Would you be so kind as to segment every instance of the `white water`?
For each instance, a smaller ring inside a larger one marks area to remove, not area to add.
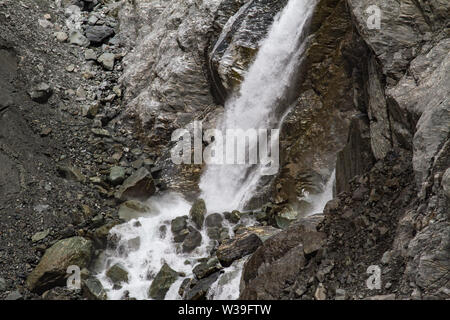
[[[316,2],[315,0],[291,0],[275,20],[260,48],[254,62],[249,69],[240,88],[239,94],[229,99],[225,105],[225,114],[218,128],[223,132],[227,129],[278,129],[282,117],[276,114],[275,110],[278,106],[278,102],[286,95],[297,67],[300,62],[300,57],[304,50],[304,45],[301,41],[304,29],[313,10]],[[254,193],[262,176],[261,168],[249,165],[209,165],[201,179],[200,188],[208,209],[214,212],[222,212],[237,209],[241,209]]]
[[[197,259],[207,257],[210,240],[203,229],[201,246],[189,254],[182,253],[173,243],[170,228],[170,221],[176,217],[188,214],[191,204],[184,200],[182,196],[177,194],[168,194],[158,197],[153,197],[147,202],[151,207],[151,216],[143,217],[115,227],[110,233],[119,237],[118,249],[113,252],[107,250],[102,271],[98,277],[107,291],[109,299],[121,299],[126,291],[135,299],[148,299],[148,290],[154,277],[165,262],[174,270],[185,273],[186,277],[192,277],[192,269]],[[254,62],[248,71],[241,86],[239,94],[227,101],[224,117],[220,123],[219,129],[233,128],[248,129],[267,129],[278,128],[282,118],[273,111],[288,90],[304,49],[304,45],[301,41],[302,33],[313,10],[316,0],[290,0],[286,7],[276,18],[260,48]],[[245,165],[209,165],[203,175],[200,184],[202,195],[206,202],[208,212],[222,212],[241,208],[254,193],[261,178],[261,170]],[[225,269],[226,273],[220,277],[211,287],[208,298],[215,299],[237,299],[239,295],[239,286],[244,258]],[[121,264],[128,272],[129,282],[122,284],[122,288],[114,290],[112,284],[105,274],[107,269],[117,263]],[[165,299],[179,299],[178,288],[185,277],[180,277],[171,287],[166,295]],[[132,252],[128,247],[128,240],[139,237],[141,246]],[[164,224],[167,228],[165,235],[161,235],[160,229]],[[137,221],[141,226],[136,226]]]

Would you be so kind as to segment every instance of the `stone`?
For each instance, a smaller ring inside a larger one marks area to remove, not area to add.
[[[101,137],[110,137],[111,135],[109,131],[105,129],[99,128],[91,128],[91,132],[95,135]]]
[[[116,56],[112,53],[105,52],[98,57],[97,61],[102,65],[104,69],[111,71],[114,69],[115,57]]]
[[[217,213],[213,213],[213,214],[208,215],[205,220],[205,223],[206,227],[220,227],[222,226],[223,218],[221,214]]]
[[[0,277],[0,292],[2,292],[6,291],[7,287],[7,284],[5,279]]]
[[[184,253],[189,253],[191,252],[200,245],[202,241],[202,237],[201,233],[196,230],[192,228],[191,228],[189,233],[184,240],[182,244],[182,249]]]
[[[109,268],[105,275],[115,284],[119,284],[123,282],[128,282],[128,272],[119,264],[116,264]]]
[[[41,82],[30,90],[28,93],[32,100],[39,103],[46,103],[52,95],[53,94],[53,90],[50,86],[50,85],[44,82]]]
[[[124,181],[115,195],[117,198],[123,201],[130,200],[134,199],[135,200],[145,201],[155,193],[156,189],[154,181],[151,174],[148,170],[144,168],[140,168]]]
[[[106,292],[101,283],[97,278],[95,278],[91,277],[83,281],[83,285],[82,287],[83,291],[83,295],[87,298],[91,300],[106,300],[107,296]]]
[[[339,289],[339,288],[335,290],[335,296],[336,294],[335,300],[346,300],[348,298],[346,290],[342,289]]]
[[[200,300],[205,299],[206,295],[211,287],[211,286],[218,278],[220,274],[219,272],[216,272],[207,277],[200,280],[195,284],[192,288],[188,289],[185,295],[185,300]]]
[[[176,218],[171,221],[171,229],[172,233],[178,233],[184,229],[188,228],[187,227],[187,222],[188,216],[181,216]]]
[[[319,284],[315,291],[314,296],[316,300],[326,300],[326,290],[323,285],[324,284],[320,283]]]
[[[87,49],[85,52],[85,60],[90,61],[96,61],[97,59],[97,55],[93,49]]]
[[[87,47],[89,45],[89,41],[81,32],[77,30],[74,30],[70,32],[69,37],[69,43],[83,47]]]
[[[9,301],[16,300],[23,300],[23,297],[21,293],[17,290],[15,290],[8,294],[5,298],[5,300]]]
[[[125,202],[119,207],[119,218],[125,221],[130,221],[130,220],[139,218],[149,214],[150,212],[150,208],[146,204],[136,200],[129,200]]]
[[[215,256],[207,261],[199,264],[193,268],[193,272],[197,278],[198,279],[202,279],[222,269],[222,267],[219,262],[219,261]]]
[[[79,237],[73,237],[68,239],[60,240],[47,250],[36,267],[27,278],[26,283],[27,287],[32,291],[41,293],[48,289],[58,285],[65,285],[66,272],[68,267],[72,265],[76,265],[81,269],[88,266],[91,260],[93,249],[92,241]]]
[[[153,281],[149,289],[148,294],[150,298],[157,300],[163,300],[167,292],[170,288],[173,283],[177,280],[179,276],[177,272],[171,268],[165,263],[160,270]]]
[[[236,236],[236,238],[229,240],[224,240],[217,250],[217,256],[221,264],[225,267],[231,266],[232,262],[254,252],[263,243],[257,235],[253,233],[244,233],[244,234]]]
[[[111,168],[110,171],[108,179],[110,181],[112,185],[116,186],[120,184],[125,180],[126,172],[125,168],[119,166],[115,166]]]
[[[32,239],[31,239],[33,243],[36,242],[40,241],[44,239],[49,235],[50,231],[50,229],[46,229],[46,230],[39,232],[35,233],[32,237]]]
[[[193,204],[190,210],[189,215],[189,216],[192,220],[198,229],[201,229],[203,226],[204,218],[207,211],[206,209],[206,205],[203,199],[197,199]]]
[[[386,295],[377,295],[365,298],[364,300],[396,300],[396,298],[395,294],[388,294]]]
[[[101,26],[88,26],[85,31],[85,35],[88,40],[90,41],[91,45],[96,45],[96,46],[100,45],[106,41],[115,34],[114,29],[110,27],[103,25]]]
[[[224,212],[223,214],[225,218],[226,219],[232,223],[236,224],[237,223],[238,223],[241,217],[239,211],[235,210],[230,213],[231,212]]]
[[[62,42],[63,42],[67,41],[68,37],[68,35],[64,32],[55,32],[54,35],[57,40],[57,41]]]

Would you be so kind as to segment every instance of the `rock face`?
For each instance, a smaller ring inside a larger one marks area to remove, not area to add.
[[[27,285],[30,290],[40,292],[57,285],[64,285],[67,274],[66,272],[68,267],[72,265],[76,265],[81,269],[86,267],[89,265],[93,251],[93,247],[92,242],[81,237],[74,237],[59,241],[47,250],[39,263],[27,279]]]

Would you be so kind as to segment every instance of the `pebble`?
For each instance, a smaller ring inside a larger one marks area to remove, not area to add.
[[[98,57],[97,61],[102,65],[104,69],[112,71],[114,69],[115,55],[112,53],[106,53],[108,52],[104,53]]]

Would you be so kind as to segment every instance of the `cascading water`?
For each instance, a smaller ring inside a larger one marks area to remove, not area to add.
[[[209,256],[211,242],[206,232],[202,230],[202,244],[192,252],[184,253],[172,241],[173,236],[170,229],[170,222],[173,218],[189,214],[190,204],[180,195],[173,193],[151,198],[148,203],[151,207],[149,215],[115,227],[110,232],[120,240],[115,249],[106,251],[98,278],[107,291],[109,299],[120,299],[127,295],[139,299],[149,299],[148,290],[156,274],[165,263],[182,275],[171,286],[164,299],[179,299],[178,290],[184,278],[193,276],[192,269],[198,259]],[[225,113],[219,125],[218,130],[225,130],[229,128],[250,129],[273,129],[279,127],[284,112],[279,112],[281,102],[288,91],[304,50],[304,32],[317,0],[290,0],[287,5],[276,18],[260,48],[254,62],[249,69],[237,95],[230,98],[225,105]],[[201,178],[200,187],[207,206],[208,213],[239,209],[250,199],[257,187],[262,175],[260,168],[254,165],[209,165]],[[224,273],[212,286],[207,298],[215,299],[236,299],[239,295],[239,284],[244,260],[242,259],[225,269]],[[128,271],[128,282],[115,287],[106,275],[106,270],[117,263]]]

